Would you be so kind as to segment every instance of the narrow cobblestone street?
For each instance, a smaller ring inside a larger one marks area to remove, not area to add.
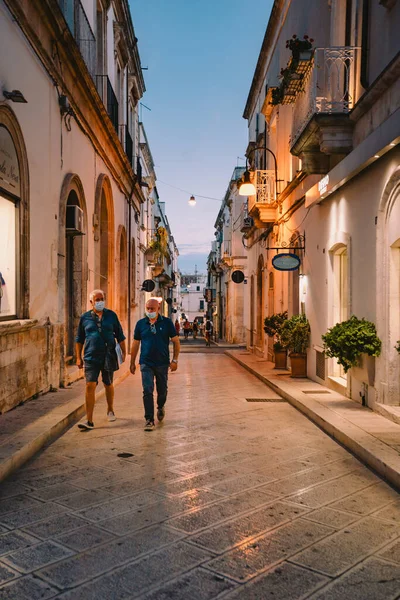
[[[116,388],[116,423],[107,423],[104,399],[95,407],[95,430],[83,433],[75,426],[0,486],[0,599],[62,598],[71,600],[141,598],[160,600],[258,599],[291,600],[309,598],[316,600],[394,600],[400,596],[400,495],[277,395],[226,356],[187,353],[180,357],[179,371],[170,376],[170,389],[165,422],[150,433],[144,433],[140,378],[130,376]]]

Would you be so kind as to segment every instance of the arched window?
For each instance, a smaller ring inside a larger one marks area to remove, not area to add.
[[[0,320],[7,320],[28,317],[28,284],[29,262],[28,258],[29,240],[28,189],[28,174],[26,154],[22,134],[13,112],[7,107],[0,107]]]

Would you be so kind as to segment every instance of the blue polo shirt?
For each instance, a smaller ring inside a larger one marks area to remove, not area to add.
[[[134,339],[141,342],[141,350],[139,363],[152,367],[159,366],[166,366],[170,364],[169,345],[170,339],[177,336],[175,327],[171,319],[159,315],[155,325],[156,333],[152,333],[149,319],[146,317],[137,322],[134,332]]]
[[[103,364],[106,356],[106,345],[113,350],[116,345],[115,338],[120,344],[125,338],[119,319],[114,311],[105,308],[101,319],[91,310],[86,312],[81,316],[77,331],[76,342],[84,345],[84,361]]]

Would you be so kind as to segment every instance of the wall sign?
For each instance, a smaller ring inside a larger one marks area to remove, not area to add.
[[[237,284],[239,284],[243,282],[245,278],[245,276],[243,272],[239,270],[235,270],[232,274],[232,281]]]
[[[154,281],[147,279],[149,280],[145,280],[142,285],[142,291],[151,292],[155,289],[155,285]]]
[[[283,271],[294,271],[298,269],[300,265],[301,261],[299,257],[295,254],[291,253],[281,253],[273,257],[272,262],[273,266],[276,270]]]
[[[18,159],[13,140],[8,130],[4,126],[0,126],[0,188],[2,188],[15,196],[20,197],[20,175]]]

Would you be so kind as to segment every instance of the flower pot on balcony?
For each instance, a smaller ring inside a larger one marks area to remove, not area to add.
[[[165,267],[157,265],[153,267],[153,276],[156,277],[162,274],[160,273],[163,273]]]
[[[313,55],[313,50],[311,49],[307,50],[300,51],[299,56],[299,60],[302,61],[310,61]]]
[[[375,357],[363,353],[357,366],[351,368],[350,372],[352,377],[361,382],[373,387],[375,382]]]
[[[291,367],[291,378],[307,378],[307,354],[297,353],[290,353]]]
[[[287,368],[287,351],[285,350],[276,350],[275,349],[274,354],[275,369],[281,369],[286,370]]]

